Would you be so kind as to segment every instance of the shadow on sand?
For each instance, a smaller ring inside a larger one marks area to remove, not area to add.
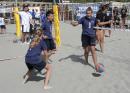
[[[59,62],[69,59],[71,59],[73,63],[74,62],[78,62],[84,65],[87,65],[94,69],[94,66],[89,63],[88,63],[84,61],[86,60],[82,59],[83,55],[70,55],[67,57],[59,59]]]
[[[84,65],[88,65],[89,66],[95,70],[95,67],[89,63],[88,63],[84,61],[86,60],[82,59],[83,55],[70,55],[67,57],[59,59],[59,62],[61,62],[65,60],[70,59],[73,61],[71,62],[78,62]],[[100,74],[95,72],[91,74],[93,75],[92,76],[96,77],[100,77],[102,75]]]
[[[41,74],[39,72],[33,71],[32,70],[32,75],[27,81],[27,82],[30,81],[34,81],[38,82],[45,79],[45,76],[44,78],[45,73]]]

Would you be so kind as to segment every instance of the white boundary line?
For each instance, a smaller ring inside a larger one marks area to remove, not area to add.
[[[16,56],[18,57],[13,57],[2,59],[0,59],[0,61],[5,61],[15,59],[25,57],[23,56]]]

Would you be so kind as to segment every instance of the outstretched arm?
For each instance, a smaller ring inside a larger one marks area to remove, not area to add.
[[[18,11],[13,11],[13,13],[20,14]]]
[[[106,24],[111,24],[111,21],[106,21],[108,22],[99,22],[97,23],[99,26],[108,25]]]
[[[71,24],[73,26],[78,26],[79,25],[78,21],[72,21]]]

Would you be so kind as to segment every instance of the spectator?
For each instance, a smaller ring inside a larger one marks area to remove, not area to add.
[[[5,20],[3,16],[1,14],[0,17],[0,34],[2,34],[6,32]]]

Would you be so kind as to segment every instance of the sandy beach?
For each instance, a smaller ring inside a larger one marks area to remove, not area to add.
[[[101,76],[97,77],[94,74],[93,64],[92,59],[90,54],[89,61],[90,65],[86,65],[82,63],[84,63],[83,51],[81,45],[81,26],[76,27],[72,27],[70,24],[61,22],[60,28],[61,30],[61,38],[62,42],[61,46],[57,50],[56,54],[51,57],[53,70],[52,77],[50,81],[50,84],[53,88],[50,90],[43,90],[43,84],[44,76],[33,75],[33,76],[26,84],[22,84],[23,79],[22,78],[25,73],[26,73],[27,69],[27,68],[24,62],[24,57],[22,57],[15,59],[3,61],[0,61],[0,93],[130,93],[130,79],[129,81],[130,75],[130,32],[120,31],[112,31],[112,35],[109,39],[109,37],[105,38],[105,49],[104,53],[97,52],[98,58],[98,62],[104,64],[105,68],[105,71]],[[14,57],[23,56],[25,55],[28,47],[28,45],[23,45],[19,43],[14,43],[12,42],[15,37],[14,33],[15,31],[15,25],[8,25],[7,30],[7,34],[1,35],[0,36],[0,59],[10,58]],[[96,48],[99,48],[98,44]]]

